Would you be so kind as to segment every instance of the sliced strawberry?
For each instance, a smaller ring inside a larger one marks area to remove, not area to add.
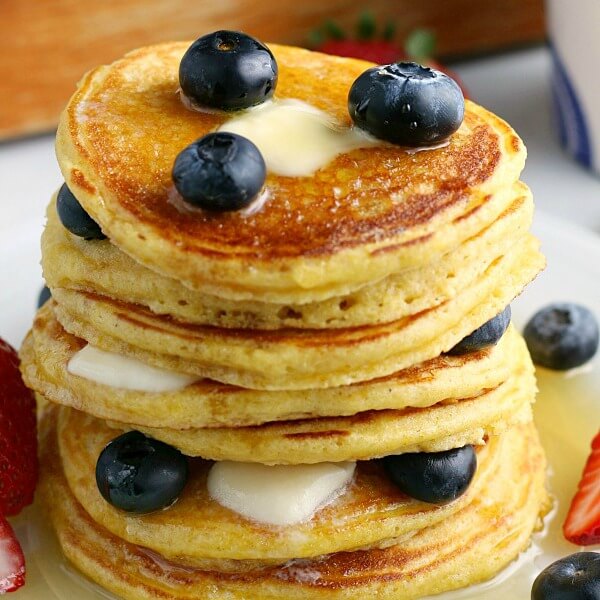
[[[35,400],[33,394],[24,384],[19,371],[19,360],[17,354],[13,348],[0,339],[0,514],[9,516],[17,514],[24,507],[32,502],[38,473]]]
[[[598,433],[592,442],[592,450],[588,459],[578,486],[578,490],[573,499],[565,522],[563,526],[563,531],[567,540],[582,546],[600,543],[600,433]]]
[[[25,559],[20,545],[9,523],[2,517],[0,517],[0,594],[7,592],[13,592],[25,584]]]

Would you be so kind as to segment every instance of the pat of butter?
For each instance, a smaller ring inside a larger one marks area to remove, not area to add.
[[[359,148],[384,144],[358,128],[341,127],[335,123],[329,114],[300,100],[282,99],[267,102],[248,110],[224,123],[219,130],[238,134],[251,140],[258,148],[263,156],[269,171],[284,176],[308,176],[327,164],[338,155]]]
[[[87,345],[73,356],[69,362],[67,369],[70,373],[98,383],[121,389],[149,392],[162,392],[173,391],[184,388],[198,380],[197,377],[170,371],[150,366],[137,359],[102,350],[91,345]]]
[[[209,473],[207,483],[209,494],[217,502],[249,519],[263,523],[281,526],[291,525],[308,520],[319,510],[342,494],[353,477],[356,463],[352,462],[332,463],[322,463],[311,465],[268,465],[222,461],[214,464]]]

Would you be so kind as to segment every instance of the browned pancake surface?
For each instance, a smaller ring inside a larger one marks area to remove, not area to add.
[[[70,179],[76,193],[100,194],[110,210],[124,210],[128,219],[145,225],[163,240],[193,253],[270,259],[289,256],[331,254],[344,248],[380,241],[427,222],[458,204],[466,205],[470,191],[491,178],[505,153],[512,158],[523,151],[517,135],[496,117],[491,128],[487,111],[468,102],[464,125],[444,149],[409,154],[401,147],[388,145],[355,151],[338,157],[309,178],[268,175],[267,186],[271,197],[266,208],[249,218],[237,213],[215,215],[201,211],[190,213],[180,211],[168,198],[172,193],[171,170],[176,155],[187,145],[222,124],[228,116],[189,111],[178,96],[178,65],[187,43],[172,43],[134,51],[117,63],[87,75],[65,114],[67,130],[91,175],[86,177],[77,164],[70,167]],[[333,57],[298,49],[272,45],[281,71],[276,97],[301,99],[329,112],[341,125],[351,125],[347,109],[347,95],[352,81],[371,64],[362,61]]]

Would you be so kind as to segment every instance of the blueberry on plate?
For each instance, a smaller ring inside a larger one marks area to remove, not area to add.
[[[451,78],[440,71],[411,62],[399,62],[369,69],[360,75],[353,84],[349,92],[348,103],[350,115],[356,125],[380,139],[401,145],[414,147],[435,145],[444,141],[460,127],[464,117],[464,97],[458,84]]]
[[[477,465],[477,459],[473,446],[467,445],[463,447],[440,452],[432,452],[410,453],[386,456],[382,460],[385,471],[395,485],[408,496],[428,503],[443,504],[448,503],[456,499],[466,492],[474,476]]]
[[[555,370],[566,370],[580,366],[590,360],[595,354],[598,348],[599,340],[599,331],[598,324],[592,312],[584,306],[572,303],[558,303],[548,305],[537,312],[526,325],[524,335],[530,353],[535,364]]]
[[[183,150],[176,158],[172,173],[172,177],[176,188],[183,198],[192,205],[211,211],[234,211],[248,206],[263,188],[266,177],[266,166],[262,155],[256,146],[248,139],[233,133],[217,132],[204,136]]]
[[[64,227],[76,236],[84,238],[87,240],[101,240],[106,238],[99,226],[87,213],[69,189],[66,184],[63,184],[58,192],[56,205],[58,215]]]
[[[49,288],[45,285],[41,290],[38,296],[38,298],[37,307],[40,308],[49,300],[51,296],[51,292]]]
[[[229,111],[244,109],[262,103],[273,95],[277,84],[278,68],[274,56],[266,46],[252,37],[238,31],[218,31],[199,38],[188,49],[181,60],[179,72],[180,87],[184,95],[196,105]]]
[[[448,352],[449,355],[460,355],[472,352],[494,345],[499,341],[506,331],[511,319],[511,309],[509,305],[499,314],[485,323],[480,327],[464,338],[452,348]]]
[[[531,594],[531,600],[600,600],[600,553],[592,552],[578,552],[554,562],[541,572],[534,581]]]
[[[169,506],[178,498],[188,479],[188,463],[186,457],[173,447],[148,437],[137,431],[131,431],[116,438],[107,445],[99,456],[96,467],[96,480],[98,488],[105,500],[115,507],[128,512],[140,514],[152,512]]]

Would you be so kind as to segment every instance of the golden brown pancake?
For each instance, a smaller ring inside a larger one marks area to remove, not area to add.
[[[483,444],[486,436],[498,434],[511,425],[532,420],[531,405],[535,398],[536,386],[531,364],[528,360],[509,380],[494,389],[486,391],[477,396],[448,403],[441,403],[425,408],[409,408],[401,410],[368,411],[345,417],[333,417],[266,423],[262,425],[246,427],[174,430],[165,428],[158,424],[153,427],[139,426],[135,428],[150,436],[179,448],[184,454],[212,459],[271,464],[310,464],[329,461],[363,460],[386,455],[410,452],[432,452],[446,450],[468,444]],[[118,429],[131,430],[128,424],[112,423]]]
[[[266,186],[271,198],[263,209],[253,216],[232,213],[216,215],[201,211],[181,211],[174,200],[171,170],[176,155],[191,142],[221,125],[228,116],[224,113],[195,112],[185,108],[178,95],[178,66],[188,42],[162,44],[136,50],[115,63],[87,73],[62,115],[57,136],[57,155],[65,180],[82,205],[117,246],[146,266],[194,288],[223,297],[302,302],[341,295],[405,268],[417,266],[455,247],[493,221],[508,206],[505,202],[490,212],[485,210],[494,194],[501,197],[516,182],[525,162],[525,148],[515,132],[501,119],[467,100],[464,123],[444,148],[409,154],[401,147],[385,144],[340,155],[310,177],[268,176]],[[350,126],[346,97],[353,80],[372,64],[357,60],[332,56],[273,44],[272,49],[280,66],[276,99],[293,98],[306,101],[327,112],[340,126]]]
[[[502,311],[544,265],[535,237],[527,237],[489,267],[479,279],[452,299],[439,306],[391,323],[342,329],[316,330],[296,329],[266,330],[228,329],[182,323],[168,316],[155,315],[141,306],[128,304],[101,295],[55,288],[53,306],[58,319],[66,330],[106,350],[135,357],[153,365],[252,389],[312,389],[339,386],[384,376],[433,358],[450,349],[466,336]]]
[[[94,382],[68,373],[67,366],[73,355],[86,345],[85,341],[68,334],[57,321],[50,307],[45,305],[37,314],[32,330],[21,348],[21,367],[25,381],[32,389],[56,403],[67,405],[95,416],[141,426],[152,426],[159,423],[164,427],[175,429],[258,425],[265,422],[327,416],[341,416],[371,410],[423,407],[473,396],[502,383],[527,360],[527,350],[523,340],[512,326],[495,346],[458,356],[443,355],[383,378],[347,386],[317,390],[258,391],[202,380],[181,390],[171,392],[153,393],[120,389]]]
[[[514,453],[522,451],[517,439],[524,427],[492,438],[477,450],[477,469],[476,476],[467,492],[457,500],[445,505],[428,504],[408,498],[391,483],[378,461],[366,461],[358,463],[353,482],[347,491],[334,502],[314,515],[309,521],[286,527],[276,527],[251,521],[213,501],[209,496],[206,481],[211,462],[196,459],[190,462],[191,474],[187,486],[176,503],[167,509],[143,516],[129,515],[113,507],[99,494],[95,478],[96,462],[105,446],[116,437],[116,432],[101,421],[76,411],[61,408],[58,424],[58,440],[63,469],[72,492],[95,521],[123,539],[144,546],[172,560],[195,565],[206,559],[250,560],[283,563],[292,558],[302,558],[374,545],[385,545],[391,539],[405,537],[447,518],[486,493],[491,478],[496,478],[501,470],[500,462],[510,462]]]
[[[127,599],[415,599],[486,580],[523,551],[548,504],[544,484],[544,458],[531,417],[536,387],[533,366],[522,340],[511,326],[495,347],[455,358],[445,355],[456,343],[502,311],[545,264],[537,241],[530,233],[532,194],[518,179],[527,153],[520,139],[503,120],[467,100],[464,122],[444,147],[415,152],[385,143],[343,153],[307,177],[266,176],[266,204],[255,213],[211,213],[187,206],[170,181],[174,158],[190,143],[223,124],[231,115],[193,111],[183,105],[178,92],[178,65],[189,43],[167,43],[136,50],[117,62],[86,74],[61,117],[57,138],[57,156],[68,187],[110,239],[101,242],[76,239],[59,224],[52,201],[43,242],[44,268],[54,296],[39,312],[21,353],[24,378],[38,393],[66,406],[47,406],[41,420],[42,499],[67,557],[90,578]],[[270,527],[247,519],[211,500],[205,486],[211,459],[289,465],[358,460],[355,479],[346,492],[307,521],[288,527]],[[105,443],[132,428],[172,445],[190,457],[191,477],[178,502],[149,515],[127,515],[104,502],[95,484],[94,465]],[[351,127],[346,95],[354,79],[372,64],[274,44],[280,74],[275,100],[300,99],[326,112],[335,126]],[[428,505],[405,497],[386,478],[376,458],[392,454],[444,450],[475,444],[480,468],[467,494],[445,506]],[[167,369],[197,376],[201,380],[180,391],[154,394],[115,389],[67,373],[67,362],[87,343]]]
[[[488,481],[486,492],[449,517],[422,529],[390,546],[330,554],[309,559],[294,560],[280,566],[254,568],[245,561],[238,561],[238,569],[231,571],[236,562],[223,560],[223,565],[229,570],[219,570],[217,562],[212,568],[194,568],[169,561],[157,554],[119,538],[94,522],[72,494],[63,473],[57,450],[53,419],[46,416],[42,426],[42,476],[39,497],[50,516],[65,554],[84,574],[127,600],[162,598],[188,600],[203,598],[215,600],[233,599],[360,599],[376,597],[392,600],[411,600],[480,582],[493,576],[512,560],[527,546],[532,531],[540,525],[539,515],[547,511],[548,505],[544,484],[544,458],[533,424],[504,435],[511,436],[506,459],[498,461],[499,472]]]
[[[72,234],[59,222],[54,199],[48,208],[47,223],[42,238],[42,263],[45,281],[50,288],[63,288],[96,293],[129,303],[145,306],[155,313],[169,315],[183,322],[231,328],[270,329],[289,328],[338,328],[390,322],[442,304],[478,279],[492,263],[507,252],[524,237],[530,226],[533,213],[533,202],[530,191],[520,181],[515,187],[515,199],[491,224],[466,240],[456,248],[421,268],[401,271],[349,294],[306,304],[281,304],[257,301],[234,301],[191,290],[174,279],[160,275],[136,262],[108,240],[90,242]]]

